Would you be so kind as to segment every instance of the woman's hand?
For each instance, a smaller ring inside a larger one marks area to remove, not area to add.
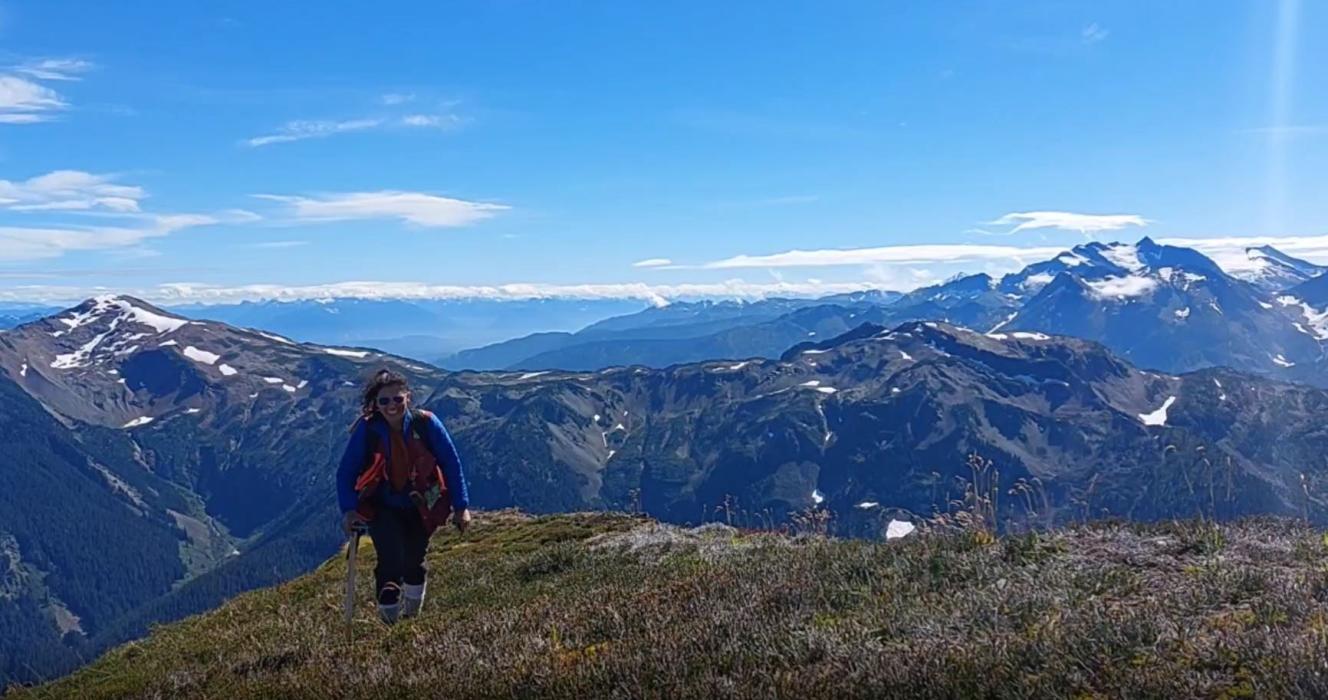
[[[453,523],[460,533],[464,533],[471,521],[471,515],[468,509],[461,509],[454,512],[452,519]]]
[[[343,522],[342,524],[343,530],[348,536],[352,534],[355,529],[364,529],[367,525],[367,521],[361,514],[353,510],[345,513],[343,517]]]

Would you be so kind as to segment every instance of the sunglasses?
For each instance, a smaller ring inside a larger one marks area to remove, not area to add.
[[[399,405],[405,404],[405,396],[398,395],[391,397],[377,397],[377,404],[380,406],[387,406],[392,403]]]

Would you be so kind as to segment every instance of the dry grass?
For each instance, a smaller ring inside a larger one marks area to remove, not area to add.
[[[56,684],[15,694],[19,698],[178,697],[255,698],[280,697],[719,697],[1095,698],[1104,697],[1328,697],[1328,542],[1322,534],[1288,521],[1260,520],[1235,524],[1095,525],[1050,533],[994,537],[940,530],[887,543],[741,532],[719,524],[690,532],[626,515],[576,514],[533,519],[505,512],[483,514],[467,537],[439,536],[430,551],[431,590],[424,617],[386,629],[373,618],[366,583],[355,625],[357,642],[348,647],[340,617],[343,559],[337,558],[310,575],[279,587],[242,596],[213,612],[158,629],[148,639],[116,649],[95,664]],[[370,579],[372,547],[364,543],[361,581]]]

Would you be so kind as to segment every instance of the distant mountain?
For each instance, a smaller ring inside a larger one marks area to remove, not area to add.
[[[1320,352],[1318,340],[1304,331],[1253,286],[1229,276],[1210,259],[1191,249],[1159,245],[1145,237],[1137,245],[1092,243],[1073,249],[1086,263],[1060,271],[1053,280],[1021,306],[1017,314],[1002,330],[1033,330],[1097,340],[1140,366],[1174,373],[1209,367],[1226,366],[1287,379],[1319,380],[1296,366],[1313,360]]]
[[[45,316],[60,311],[59,307],[48,306],[39,304],[8,303],[0,305],[0,330],[9,329],[28,322],[40,319]]]
[[[221,305],[185,305],[170,307],[172,311],[194,318],[211,319],[232,325],[264,330],[297,340],[324,344],[365,346],[417,359],[432,360],[460,350],[542,331],[573,331],[606,318],[640,310],[645,303],[634,300],[441,300],[336,298],[332,299],[282,302],[271,301]]]
[[[1174,373],[1223,366],[1282,379],[1328,386],[1328,361],[1323,344],[1328,338],[1328,291],[1311,282],[1275,296],[1227,273],[1212,260],[1193,249],[1160,245],[1145,237],[1136,244],[1087,243],[998,279],[985,274],[962,276],[891,299],[888,304],[826,304],[824,299],[772,318],[738,313],[739,307],[724,307],[719,332],[703,322],[705,309],[688,308],[667,317],[662,309],[608,320],[576,334],[525,338],[462,354],[456,366],[534,370],[592,370],[631,365],[658,367],[714,359],[774,358],[793,342],[836,335],[864,322],[892,325],[917,320],[934,320],[987,331],[1023,330],[1079,337],[1100,342],[1141,367]],[[1258,258],[1307,271],[1293,259],[1267,248],[1258,250]],[[644,323],[650,317],[665,318],[673,322]]]
[[[1290,256],[1271,246],[1245,248],[1245,260],[1237,259],[1224,261],[1223,269],[1229,274],[1253,285],[1265,293],[1274,293],[1281,292],[1328,272],[1328,267],[1323,266]]]
[[[448,369],[549,369],[592,370],[621,365],[636,364],[661,367],[686,362],[725,357],[775,357],[790,345],[812,337],[830,337],[868,320],[881,320],[864,315],[901,297],[891,292],[866,292],[815,299],[770,299],[752,302],[736,301],[681,302],[604,320],[573,333],[542,333],[465,351],[439,361]],[[811,308],[824,308],[821,312],[804,313]]]

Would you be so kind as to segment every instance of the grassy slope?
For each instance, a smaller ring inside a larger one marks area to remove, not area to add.
[[[344,560],[339,558],[293,582],[238,597],[216,611],[157,629],[147,639],[118,648],[69,678],[15,697],[449,697],[1000,697],[1328,697],[1328,538],[1287,521],[1251,521],[1225,527],[1191,523],[1150,526],[1103,525],[994,540],[982,533],[931,534],[886,543],[742,533],[717,526],[690,532],[620,515],[573,514],[532,519],[508,512],[483,514],[464,539],[453,532],[436,537],[430,552],[431,590],[424,617],[388,629],[375,621],[368,598],[373,547],[364,542],[355,646],[346,645],[340,614]]]

